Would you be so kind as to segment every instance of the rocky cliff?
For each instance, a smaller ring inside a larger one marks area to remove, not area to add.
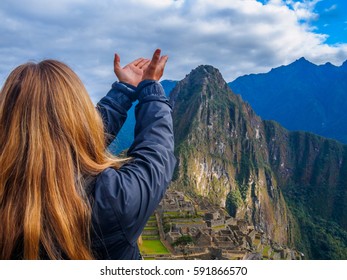
[[[309,199],[314,205],[311,212],[327,220],[332,219],[338,226],[346,229],[346,214],[340,214],[341,208],[346,206],[346,178],[347,170],[346,147],[336,141],[328,140],[311,134],[300,132],[289,132],[276,123],[261,120],[247,103],[243,102],[240,96],[233,94],[217,69],[210,66],[199,66],[176,85],[170,96],[170,101],[174,107],[173,113],[177,159],[179,163],[174,178],[173,187],[209,198],[214,203],[225,207],[231,215],[237,218],[243,218],[254,224],[257,230],[265,232],[268,237],[281,244],[294,245],[317,258],[307,244],[303,227],[304,220],[297,218],[301,213],[306,211],[307,204],[303,203],[300,194],[304,199]],[[328,193],[332,201],[325,205],[328,209],[321,209],[320,205],[326,197],[324,193]],[[313,197],[307,196],[308,190],[316,192]],[[301,191],[304,185],[306,192]]]
[[[171,94],[171,101],[174,106],[173,114],[175,131],[176,151],[179,163],[174,185],[179,188],[207,197],[216,204],[224,206],[228,209],[229,213],[238,218],[245,218],[253,223],[256,228],[267,233],[270,238],[282,243],[291,242],[290,227],[290,216],[281,192],[278,187],[276,178],[271,170],[263,122],[253,111],[249,105],[243,102],[240,97],[233,94],[217,69],[210,66],[200,66],[178,84]]]

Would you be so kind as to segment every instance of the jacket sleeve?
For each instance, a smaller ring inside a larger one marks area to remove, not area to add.
[[[97,181],[97,185],[101,184],[102,188],[97,188],[100,193],[95,195],[102,198],[100,207],[104,208],[105,212],[110,214],[111,207],[114,217],[118,220],[124,234],[128,241],[133,244],[139,237],[149,217],[155,210],[164,194],[167,187],[172,178],[176,162],[174,155],[174,142],[171,109],[162,87],[158,82],[150,81],[144,81],[138,86],[139,94],[139,102],[135,109],[136,124],[134,141],[128,151],[128,156],[133,157],[131,162],[122,166],[119,170],[109,169],[105,170],[99,177]],[[112,229],[113,222],[111,217],[105,217],[108,223]]]
[[[97,108],[103,120],[106,137],[107,145],[109,145],[115,138],[125,122],[127,117],[127,111],[131,108],[132,104],[136,99],[136,88],[128,84],[119,82],[115,82],[110,90],[105,97],[104,97],[97,103]]]

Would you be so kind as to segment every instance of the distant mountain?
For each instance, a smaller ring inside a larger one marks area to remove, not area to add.
[[[189,193],[207,198],[213,203],[226,207],[230,215],[240,219],[244,219],[253,224],[257,230],[264,232],[271,239],[281,244],[296,248],[305,253],[307,258],[320,259],[347,259],[347,145],[306,132],[290,132],[273,121],[263,121],[255,113],[249,104],[244,102],[239,95],[234,94],[223,79],[219,71],[211,66],[199,66],[177,84],[170,95],[170,101],[174,107],[173,112],[176,154],[178,163],[171,188],[175,188]],[[312,67],[305,61],[298,61],[304,69]],[[307,71],[300,69],[302,75]]]
[[[130,147],[130,146],[134,139],[135,116],[134,114],[135,103],[130,110],[128,112],[128,116],[126,121],[122,128],[117,137],[111,144],[108,149],[115,154],[119,154],[122,151]],[[162,80],[161,83],[167,96],[169,97],[170,93],[177,83],[177,81],[167,80]]]
[[[169,97],[171,92],[178,82],[179,81],[168,80],[164,80],[160,82],[163,87],[166,94],[166,96],[168,96]]]
[[[240,77],[228,84],[234,92],[241,95],[263,119],[273,120],[277,121],[290,130],[300,130],[309,131],[329,138],[333,138],[347,144],[347,60],[342,66],[338,67],[328,63],[318,66],[308,61],[304,57],[288,65],[275,68],[265,74],[253,74]]]

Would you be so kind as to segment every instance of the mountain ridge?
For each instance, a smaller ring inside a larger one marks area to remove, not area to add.
[[[309,131],[329,138],[333,138],[347,144],[347,116],[345,112],[347,108],[347,60],[340,66],[336,66],[330,63],[320,65],[316,65],[303,58],[301,58],[288,65],[274,68],[267,73],[246,75],[238,78],[228,84],[234,92],[240,94],[245,101],[249,102],[257,113],[264,119],[273,120],[277,121],[290,130],[300,130]]]

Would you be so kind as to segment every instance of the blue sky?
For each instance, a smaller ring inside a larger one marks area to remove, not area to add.
[[[317,21],[312,23],[317,27],[316,32],[327,34],[329,35],[326,42],[329,44],[346,43],[347,41],[347,1],[343,0],[336,1],[332,0],[325,0],[317,3],[316,9],[318,16]]]
[[[106,0],[99,1],[85,0],[62,0],[58,1],[36,0],[0,0],[0,35],[0,86],[14,66],[30,61],[39,61],[46,58],[52,58],[64,61],[74,69],[85,84],[94,102],[104,94],[115,79],[113,72],[113,52],[120,53],[122,65],[138,57],[150,57],[155,48],[160,47],[170,58],[163,78],[180,80],[194,68],[202,64],[209,64],[218,68],[228,82],[243,74],[266,72],[275,67],[288,64],[303,56],[317,64],[322,64],[328,61],[336,65],[341,65],[347,58],[347,1],[339,0],[270,0],[266,1],[244,0]]]

